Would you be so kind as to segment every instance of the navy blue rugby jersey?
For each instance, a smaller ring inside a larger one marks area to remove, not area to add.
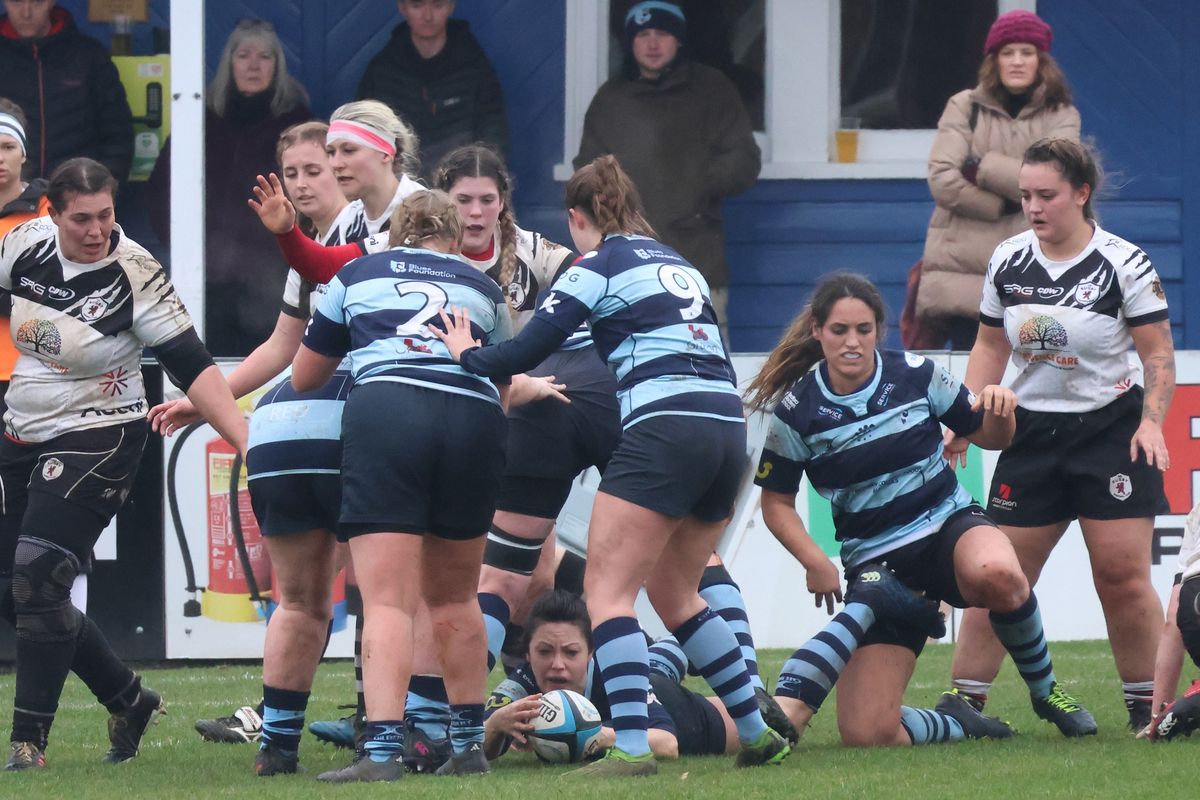
[[[960,435],[974,434],[982,424],[983,412],[970,410],[975,396],[945,369],[918,355],[897,351],[877,352],[873,377],[854,393],[839,396],[830,387],[825,362],[789,388],[775,410],[755,480],[764,489],[786,494],[797,493],[804,472],[817,492],[830,502],[843,565],[849,568],[937,532],[948,517],[973,501],[942,457],[942,423]]]
[[[499,404],[498,393],[490,380],[466,372],[452,359],[444,344],[427,329],[427,324],[441,325],[439,311],[452,305],[469,310],[472,337],[490,344],[510,339],[513,328],[504,295],[494,281],[453,255],[402,247],[357,259],[344,266],[329,284],[328,292],[322,297],[305,334],[304,344],[319,354],[338,358],[348,354],[355,384],[377,381],[395,381],[478,398]]]
[[[725,349],[709,297],[709,289],[702,275],[672,248],[648,237],[629,235],[609,235],[595,251],[586,254],[563,273],[543,299],[535,316],[569,335],[582,323],[589,320],[594,346],[616,376],[624,427],[656,415],[693,415],[740,422],[744,420],[735,372]]]

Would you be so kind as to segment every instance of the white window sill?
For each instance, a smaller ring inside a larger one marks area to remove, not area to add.
[[[928,174],[928,163],[924,160],[893,160],[849,163],[805,162],[764,162],[759,176],[759,180],[814,179],[818,180],[895,179],[926,179]],[[570,163],[559,163],[552,168],[555,181],[566,182],[575,171]]]

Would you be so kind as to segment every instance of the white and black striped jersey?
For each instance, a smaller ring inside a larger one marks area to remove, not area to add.
[[[7,395],[6,434],[21,441],[42,442],[71,431],[125,422],[146,416],[147,405],[139,362],[144,347],[161,345],[192,329],[192,321],[161,266],[144,248],[128,239],[117,225],[113,228],[109,254],[98,262],[83,265],[69,261],[60,254],[56,224],[44,216],[15,227],[0,243],[0,287],[12,293],[11,334],[20,354]]]
[[[549,287],[560,272],[570,265],[574,258],[572,251],[544,237],[538,233],[516,228],[516,264],[508,284],[500,286],[514,315],[514,332],[519,332],[536,311],[538,298],[541,291]],[[490,256],[486,259],[476,260],[464,255],[468,262],[500,284],[501,272],[500,254],[501,250],[499,231],[494,234]]]
[[[1000,243],[991,260],[984,284],[980,315],[982,324],[1004,328],[1012,349],[1012,363],[1020,371],[1012,386],[1022,406],[1033,411],[1084,412],[1102,408],[1133,387],[1136,372],[1126,357],[1132,343],[1129,328],[1167,320],[1168,311],[1162,283],[1145,251],[1097,226],[1089,245],[1070,261],[1052,261],[1044,255],[1034,231],[1027,231]]]
[[[428,188],[406,175],[401,175],[399,184],[391,201],[384,212],[380,217],[373,219],[367,217],[365,207],[360,199],[351,201],[350,206],[357,214],[357,220],[346,230],[346,237],[343,242],[332,242],[328,244],[342,244],[361,240],[388,230],[393,212],[403,199],[416,192]]]
[[[1178,572],[1185,581],[1200,574],[1200,502],[1191,509],[1185,520],[1183,540],[1180,546],[1178,566]]]

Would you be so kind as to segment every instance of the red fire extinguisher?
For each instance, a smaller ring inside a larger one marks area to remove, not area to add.
[[[245,469],[241,467],[236,494],[231,490],[233,477],[231,473],[237,456],[236,450],[222,439],[216,438],[206,443],[207,533],[209,575],[208,586],[202,597],[202,614],[216,620],[228,622],[253,622],[262,619],[259,609],[252,600],[250,580],[236,542],[233,514],[237,515],[252,578],[260,593],[265,593],[271,586],[272,568],[260,530],[251,505]]]

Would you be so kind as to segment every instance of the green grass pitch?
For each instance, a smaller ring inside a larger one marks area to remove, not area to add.
[[[300,755],[307,774],[258,779],[252,773],[253,746],[204,744],[192,730],[194,719],[227,714],[237,705],[258,700],[262,674],[254,664],[144,669],[146,684],[164,693],[170,713],[145,737],[140,758],[112,768],[99,762],[107,747],[104,712],[76,678],[69,679],[49,749],[47,771],[0,774],[0,797],[33,800],[48,798],[128,800],[136,797],[261,800],[309,796],[371,798],[618,798],[826,798],[898,798],[970,800],[1049,797],[1127,798],[1179,796],[1185,791],[1200,742],[1187,740],[1156,745],[1134,740],[1127,730],[1120,689],[1106,641],[1054,644],[1056,672],[1067,688],[1093,711],[1101,727],[1099,736],[1071,742],[1034,716],[1016,672],[1006,663],[988,710],[1012,722],[1020,733],[1014,740],[881,750],[846,749],[838,745],[832,697],[789,760],[780,767],[734,771],[731,757],[691,758],[661,763],[657,778],[583,784],[559,779],[568,768],[543,767],[529,754],[510,754],[495,764],[491,775],[466,780],[408,776],[401,784],[327,786],[314,781],[316,773],[346,764],[348,756],[305,735]],[[947,683],[951,646],[933,645],[922,655],[905,700],[911,705],[932,706]],[[308,719],[332,718],[344,713],[335,706],[352,698],[352,665],[343,661],[321,666]],[[0,714],[8,723],[14,678],[7,670],[0,675]],[[764,651],[762,672],[773,680],[787,652]],[[1185,680],[1195,676],[1190,663],[1184,671]],[[695,677],[689,685],[707,691]]]

